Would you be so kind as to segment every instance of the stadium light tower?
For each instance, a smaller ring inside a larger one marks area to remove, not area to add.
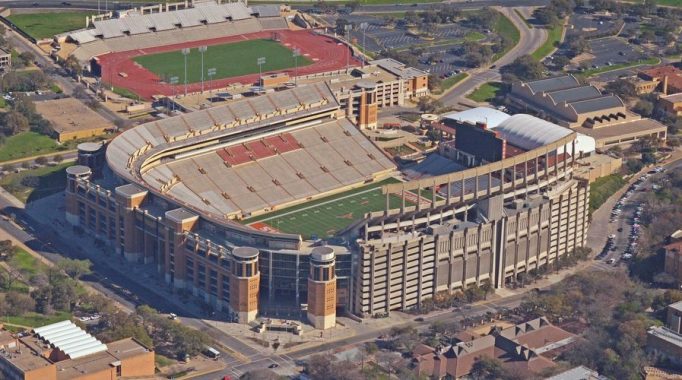
[[[204,90],[204,54],[207,50],[207,46],[200,46],[198,49],[201,54],[201,91],[203,94]]]
[[[301,54],[301,52],[299,48],[294,48],[293,51],[293,55],[295,62],[295,73],[294,82],[295,86],[297,84],[298,68],[298,58]]]
[[[175,98],[176,91],[176,87],[174,87],[178,84],[179,80],[178,76],[174,76],[169,78],[169,83],[171,86],[173,90],[173,94]],[[171,107],[171,112],[174,112],[174,102],[175,104],[174,98],[171,104],[172,108]]]
[[[207,73],[209,80],[209,91],[212,91],[212,78],[215,76],[216,72],[216,68],[209,68],[207,69]]]
[[[187,95],[187,88],[188,84],[187,71],[187,57],[190,53],[190,48],[183,48],[181,52],[184,57],[184,92],[185,98]]]
[[[347,70],[349,69],[350,65],[350,56],[352,48],[351,39],[351,35],[352,25],[348,24],[344,25],[344,29],[346,32],[346,37],[348,42],[347,61]]]
[[[361,28],[363,32],[362,49],[362,67],[364,67],[365,61],[365,40],[366,30],[368,26],[368,22],[364,22],[360,24],[360,28]]]
[[[264,57],[260,57],[257,59],[257,63],[259,67],[259,86],[262,87],[262,64],[263,66],[266,62],[266,58]],[[261,89],[262,91],[262,88]]]

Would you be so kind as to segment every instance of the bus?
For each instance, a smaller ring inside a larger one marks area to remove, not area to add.
[[[219,351],[212,347],[208,346],[206,346],[205,351],[204,350],[205,355],[209,357],[214,359],[218,359],[219,358],[221,354]]]

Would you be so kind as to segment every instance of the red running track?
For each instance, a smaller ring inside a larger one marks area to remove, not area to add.
[[[184,83],[173,86],[163,83],[157,75],[135,63],[132,59],[139,56],[196,47],[204,45],[216,45],[246,40],[271,38],[273,31],[264,31],[252,33],[157,47],[105,54],[98,57],[102,70],[102,80],[115,86],[131,90],[143,98],[149,99],[154,95],[161,94],[165,95],[180,94],[184,92]],[[345,67],[350,49],[345,45],[340,45],[332,38],[314,33],[308,30],[293,31],[289,30],[278,30],[280,42],[291,49],[300,48],[301,54],[314,61],[310,65],[298,68],[298,76],[342,69]],[[258,74],[240,76],[213,80],[209,83],[205,82],[205,89],[223,88],[235,83],[248,84],[255,84],[258,79]],[[200,91],[201,83],[188,84],[188,92],[194,92]],[[358,66],[361,62],[351,55],[350,62],[351,66]],[[286,72],[293,76],[294,68],[265,73]],[[125,73],[128,77],[123,77],[118,74]]]

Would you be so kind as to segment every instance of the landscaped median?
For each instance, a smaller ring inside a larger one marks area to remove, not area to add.
[[[498,82],[489,82],[483,84],[465,97],[471,100],[478,102],[489,102],[495,98],[504,88],[502,83]]]
[[[654,57],[645,59],[632,62],[616,64],[609,66],[604,66],[602,67],[589,69],[581,72],[583,75],[588,77],[607,72],[623,69],[646,65],[656,65],[661,62],[660,58]]]
[[[506,36],[511,40],[511,44],[501,51],[497,53],[493,56],[493,61],[495,61],[502,57],[519,43],[520,39],[520,32],[516,26],[512,22],[512,21],[501,13],[500,12],[500,16],[494,28],[494,33],[501,36]]]
[[[554,49],[558,46],[561,41],[563,33],[563,25],[559,24],[547,29],[547,38],[543,44],[530,55],[537,60],[541,60],[545,57],[551,54]]]

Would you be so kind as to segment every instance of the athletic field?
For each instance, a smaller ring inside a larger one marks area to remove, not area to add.
[[[386,184],[399,182],[396,178],[390,178],[385,180],[345,192],[322,198],[318,200],[305,203],[249,219],[245,219],[243,223],[262,230],[274,230],[289,233],[297,233],[303,235],[304,239],[316,238],[326,238],[332,236],[353,222],[361,218],[367,212],[384,210],[386,201],[380,187]],[[391,194],[389,200],[391,208],[399,208],[401,204],[400,197]],[[409,202],[405,205],[414,205]]]
[[[260,72],[256,61],[260,57],[265,57],[266,63],[262,65],[262,72],[286,69],[295,67],[295,60],[293,56],[293,51],[276,41],[264,39],[256,39],[238,42],[209,46],[204,54],[204,71],[215,67],[216,73],[211,79],[220,79],[252,74]],[[176,76],[180,84],[184,83],[184,58],[180,50],[175,51],[144,55],[133,58],[134,61],[163,80]],[[187,57],[187,83],[201,82],[201,54],[197,48],[191,48],[190,53]],[[298,66],[303,67],[313,62],[304,56],[298,56]],[[208,82],[208,77],[205,73],[204,78]]]

